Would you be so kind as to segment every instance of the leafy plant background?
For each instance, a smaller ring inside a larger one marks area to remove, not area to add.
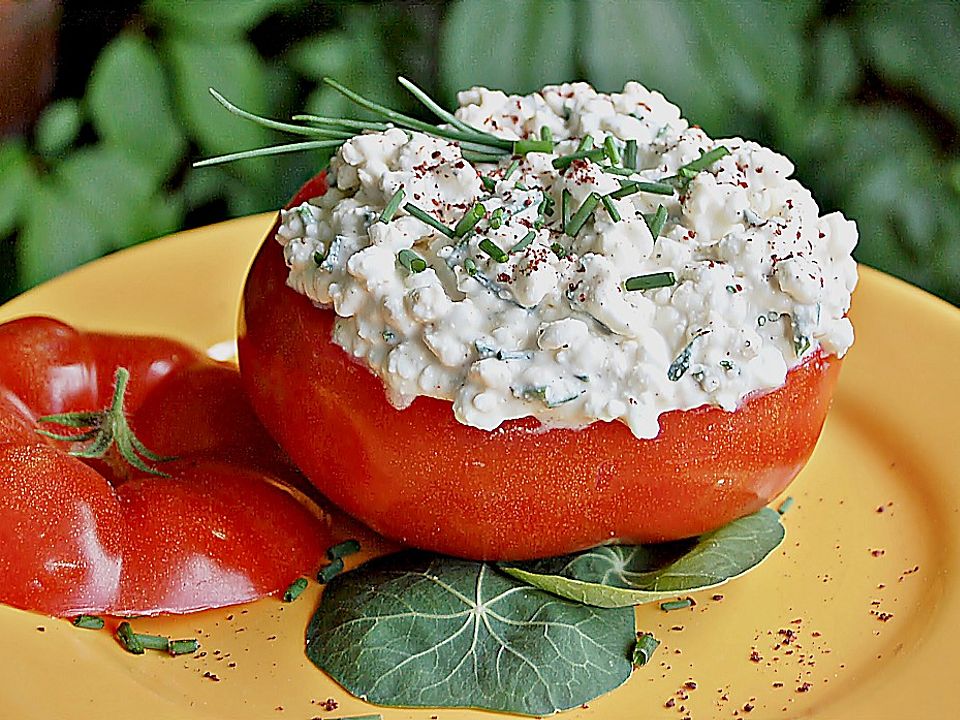
[[[907,279],[957,304],[960,300],[960,6],[954,2],[873,3],[821,1],[495,0],[358,3],[293,0],[149,0],[106,7],[66,2],[60,24],[61,46],[55,95],[27,137],[0,140],[0,300],[96,257],[172,231],[278,207],[326,158],[318,153],[245,161],[218,168],[192,169],[189,164],[200,157],[278,142],[282,138],[223,112],[206,92],[211,85],[250,110],[282,117],[302,110],[331,114],[348,110],[344,100],[317,82],[327,74],[382,102],[417,114],[421,112],[394,82],[403,73],[451,106],[457,89],[478,83],[526,93],[547,83],[582,77],[609,91],[634,78],[662,92],[712,135],[752,137],[792,157],[800,180],[812,188],[824,212],[840,209],[860,224],[859,260]]]

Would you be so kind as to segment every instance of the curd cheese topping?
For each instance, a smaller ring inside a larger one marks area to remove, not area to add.
[[[555,149],[491,162],[467,162],[458,143],[403,129],[364,133],[345,142],[330,163],[330,191],[282,214],[277,240],[283,245],[291,287],[337,315],[332,340],[383,380],[390,402],[401,409],[420,395],[451,400],[458,421],[490,431],[508,419],[534,416],[547,426],[583,426],[597,420],[623,420],[640,439],[657,436],[660,413],[712,404],[733,412],[747,394],[782,386],[788,371],[816,351],[843,356],[854,340],[847,314],[858,274],[851,253],[858,239],[855,224],[836,212],[822,216],[809,191],[791,177],[793,164],[772,150],[738,138],[714,140],[682,118],[678,107],[633,81],[621,93],[603,94],[583,82],[549,87],[523,97],[477,87],[459,94],[458,119],[504,139],[553,138]]]

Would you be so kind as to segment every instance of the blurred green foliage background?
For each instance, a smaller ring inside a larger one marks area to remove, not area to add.
[[[478,83],[524,93],[549,83],[582,78],[605,90],[618,90],[628,78],[658,89],[684,109],[686,117],[716,136],[738,135],[762,141],[792,158],[800,180],[812,188],[824,212],[840,209],[859,223],[859,260],[900,276],[958,304],[960,294],[960,2],[908,2],[879,3],[815,1],[472,0],[360,3],[295,0],[146,0],[97,9],[94,4],[64,2],[59,26],[60,48],[54,97],[25,135],[0,140],[0,300],[101,255],[182,228],[279,207],[327,158],[318,153],[248,160],[217,168],[191,169],[197,158],[279,142],[282,137],[225,113],[206,92],[211,85],[247,109],[281,118],[302,111],[326,114],[358,111],[317,81],[326,74],[383,103],[421,115],[423,110],[395,83],[402,73],[451,106],[457,89]]]

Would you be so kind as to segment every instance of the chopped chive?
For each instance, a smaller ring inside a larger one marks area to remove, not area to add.
[[[505,181],[510,179],[513,174],[519,167],[520,163],[520,159],[514,159],[508,167],[505,173],[503,178]]]
[[[454,231],[446,226],[438,220],[428,213],[411,203],[406,203],[403,208],[411,215],[437,230],[451,239],[455,238]]]
[[[464,261],[464,268],[469,276],[473,277],[477,274],[478,270],[475,261],[471,258],[467,257]]]
[[[594,140],[592,135],[588,134],[583,137],[578,145],[577,149],[577,153],[591,150],[594,145]]]
[[[360,551],[361,547],[360,543],[355,539],[351,538],[336,544],[327,549],[326,554],[327,558],[332,561],[341,558],[354,554]]]
[[[308,586],[308,582],[307,578],[299,577],[290,584],[283,594],[283,601],[288,603],[296,600],[304,591]]]
[[[549,153],[553,151],[554,147],[553,142],[549,140],[533,139],[521,140],[514,142],[512,150],[513,154],[518,155],[523,155],[532,152],[538,152]]]
[[[620,222],[621,217],[614,203],[613,199],[606,195],[601,197],[601,200],[611,219],[615,222]]]
[[[630,176],[635,175],[636,171],[632,169],[624,167],[605,166],[603,168],[603,172],[620,176]]]
[[[637,639],[632,658],[633,665],[637,667],[641,667],[647,664],[660,643],[652,633],[640,632],[637,635]]]
[[[327,584],[344,569],[344,564],[342,558],[337,558],[319,570],[317,576],[318,583]]]
[[[168,650],[169,646],[169,638],[163,636],[148,634],[143,634],[137,633],[136,637],[144,649],[155,650]]]
[[[144,654],[144,647],[133,630],[129,622],[123,621],[119,626],[116,632],[117,638],[124,649],[133,654]]]
[[[486,213],[486,209],[483,205],[478,203],[473,206],[461,219],[454,228],[454,237],[461,238],[473,229],[479,221],[483,218]]]
[[[85,614],[81,614],[74,618],[72,622],[73,625],[80,628],[101,630],[104,626],[104,620],[98,616]]]
[[[464,159],[472,163],[484,163],[497,164],[503,156],[503,154],[484,152],[465,148],[461,148],[461,154]]]
[[[669,271],[665,271],[635,276],[627,279],[624,284],[625,289],[629,291],[639,291],[672,286],[676,284],[676,280],[674,274]]]
[[[544,141],[553,142],[553,137],[552,132],[549,126],[545,125],[540,128],[540,138]]]
[[[777,511],[780,515],[784,515],[794,504],[794,498],[791,496],[789,496],[778,506]]]
[[[379,221],[383,223],[389,223],[397,211],[405,195],[403,187],[400,187],[392,196],[380,216]]]
[[[643,216],[654,239],[658,238],[664,227],[667,219],[667,210],[662,204],[654,214],[644,214]]]
[[[567,256],[567,250],[559,243],[555,242],[551,244],[551,249],[558,258],[562,259]]]
[[[516,182],[514,186],[514,188],[522,191],[526,191],[529,189],[527,186],[520,182]]]
[[[480,178],[483,185],[485,189],[492,192],[496,189],[496,181],[494,178],[486,176],[481,176]]]
[[[510,248],[509,253],[516,253],[525,249],[533,240],[536,236],[536,232],[534,230],[530,230],[515,244]]]
[[[425,260],[411,250],[407,249],[403,249],[398,254],[397,258],[399,263],[409,271],[415,273],[423,272],[428,266]]]
[[[600,161],[605,155],[603,149],[589,149],[582,151],[578,151],[572,154],[555,158],[552,162],[554,168],[560,170],[566,169],[575,161],[581,159],[585,159],[593,161]]]
[[[631,181],[622,185],[620,189],[608,194],[617,200],[639,192],[646,192],[654,194],[667,195],[672,195],[676,192],[674,186],[666,183],[656,182]]]
[[[604,152],[612,164],[616,165],[621,162],[621,156],[612,135],[607,135],[604,140]]]
[[[691,607],[694,603],[692,599],[688,597],[681,600],[670,601],[661,603],[660,607],[662,611],[668,612],[689,607]]]
[[[494,210],[490,218],[490,228],[497,229],[501,227],[503,223],[503,219],[504,211],[502,207],[499,207]]]
[[[200,645],[197,639],[178,639],[178,640],[169,640],[168,651],[171,655],[176,656],[195,653],[199,649]]]
[[[596,208],[600,201],[600,196],[596,193],[592,191],[583,202],[567,223],[565,224],[564,231],[569,236],[574,237],[578,234]]]
[[[498,263],[505,263],[508,259],[507,254],[501,248],[488,238],[484,238],[478,243],[478,248]]]
[[[724,146],[720,146],[712,150],[702,154],[699,158],[678,168],[678,174],[685,174],[680,171],[692,172],[695,173],[705,169],[731,152]]]
[[[638,167],[638,147],[636,138],[627,140],[624,155],[624,166],[628,168],[636,170]]]
[[[568,189],[564,188],[561,194],[561,221],[563,226],[565,227],[569,221],[572,199],[572,195]]]

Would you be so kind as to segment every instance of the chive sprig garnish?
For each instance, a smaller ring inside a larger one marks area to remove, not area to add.
[[[73,619],[72,624],[76,627],[87,629],[94,629],[98,630],[104,628],[104,620],[98,616],[86,614],[82,614],[77,616]]]
[[[123,648],[132,654],[142,655],[146,649],[164,651],[174,656],[195,653],[199,648],[201,643],[196,639],[184,639],[172,640],[164,636],[157,635],[136,633],[128,621],[124,621],[119,626],[116,633],[117,638]]]
[[[479,249],[495,261],[499,263],[505,263],[508,259],[507,253],[489,238],[483,238],[478,244]]]
[[[416,206],[411,203],[406,203],[402,208],[412,216],[420,220],[451,239],[455,238],[454,230],[448,227],[427,212]]]
[[[520,252],[530,245],[536,236],[536,232],[534,230],[530,230],[516,243],[510,248],[509,253],[512,254]]]
[[[404,198],[405,194],[403,187],[401,187],[392,195],[385,208],[379,217],[379,221],[383,223],[389,223],[397,212]]]
[[[352,555],[360,551],[361,546],[358,540],[350,538],[332,546],[326,550],[326,557],[331,561]]]
[[[294,601],[305,591],[308,586],[308,580],[304,577],[299,577],[290,584],[283,594],[283,601],[288,603]]]
[[[571,237],[576,237],[600,202],[600,197],[597,193],[591,192],[565,225],[564,232]]]
[[[418,273],[427,269],[428,265],[426,261],[413,251],[409,249],[403,249],[397,254],[397,259],[400,264],[409,271],[413,273]]]
[[[646,274],[629,278],[624,283],[625,289],[629,291],[639,291],[674,286],[676,283],[676,279],[673,273],[669,271],[665,271]]]
[[[454,238],[461,238],[471,231],[486,214],[486,210],[484,206],[478,203],[473,206],[461,219],[454,228]]]
[[[668,214],[666,208],[661,204],[655,213],[651,214],[644,214],[643,216],[654,239],[658,238],[666,223]]]

